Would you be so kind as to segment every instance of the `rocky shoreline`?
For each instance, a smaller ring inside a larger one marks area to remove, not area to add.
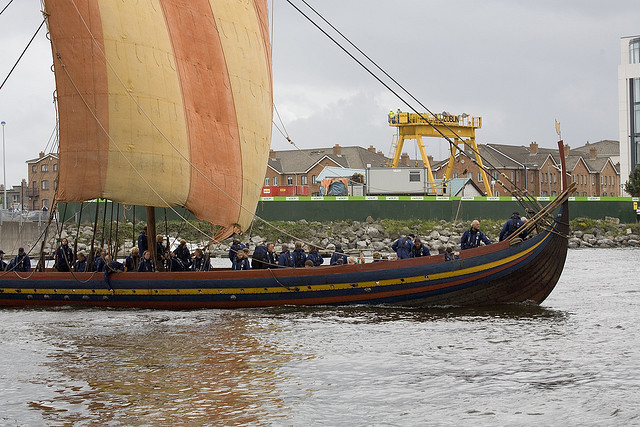
[[[302,241],[307,249],[310,244],[318,246],[322,252],[332,252],[336,243],[340,243],[347,253],[369,256],[375,251],[384,254],[392,252],[390,247],[396,239],[409,233],[415,234],[434,253],[449,246],[455,251],[460,250],[460,237],[469,226],[467,222],[452,223],[444,221],[399,221],[383,220],[377,221],[370,217],[365,221],[309,222],[305,220],[272,223],[268,224],[254,224],[249,233],[238,236],[243,243],[249,243],[251,250],[257,245],[269,241],[274,242],[278,252],[284,243],[292,247],[295,241]],[[568,242],[568,248],[595,248],[640,247],[640,224],[621,224],[617,218],[607,218],[603,220],[578,219],[570,221],[572,230]],[[173,249],[183,237],[192,249],[206,246],[207,240],[183,233],[169,232],[169,240]],[[78,250],[88,254],[91,244],[92,226],[81,226],[77,244]],[[503,223],[485,220],[481,222],[481,229],[493,243],[497,241]],[[222,242],[211,245],[209,249],[212,257],[226,257],[231,243],[231,238]],[[119,254],[122,258],[128,254],[133,245],[132,240],[131,223],[122,227],[129,230],[126,236],[122,235],[120,239],[126,241],[120,246]],[[60,236],[69,238],[71,247],[74,247],[77,225],[68,224],[62,231]],[[45,252],[51,254],[58,236],[48,238]],[[97,238],[96,246],[100,246]],[[34,249],[39,250],[39,245]]]

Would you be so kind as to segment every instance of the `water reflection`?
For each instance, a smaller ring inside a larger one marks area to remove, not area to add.
[[[131,425],[165,424],[177,419],[200,424],[215,420],[236,424],[254,423],[276,407],[284,405],[277,392],[277,383],[286,381],[278,367],[290,360],[290,356],[268,341],[260,339],[269,335],[271,325],[235,312],[165,313],[114,311],[105,316],[104,310],[69,310],[69,318],[49,323],[43,330],[43,341],[56,350],[49,355],[47,365],[51,372],[49,387],[55,387],[56,398],[49,401],[32,401],[30,407],[40,412],[47,423],[116,422]]]

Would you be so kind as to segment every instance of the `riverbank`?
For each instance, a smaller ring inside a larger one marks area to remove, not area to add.
[[[331,252],[339,242],[348,254],[362,252],[369,257],[373,252],[390,253],[393,242],[400,237],[413,232],[433,253],[437,253],[439,248],[450,246],[457,252],[460,248],[460,237],[469,226],[467,222],[449,223],[445,221],[397,220],[375,220],[370,217],[365,221],[344,221],[310,222],[303,219],[296,221],[280,221],[267,223],[256,221],[249,231],[239,237],[243,243],[249,243],[251,250],[257,245],[267,242],[274,242],[277,250],[285,243],[291,247],[295,241],[302,241],[307,248],[310,243]],[[623,224],[616,218],[608,218],[601,220],[579,218],[571,221],[571,233],[568,243],[569,248],[593,248],[640,247],[640,224]],[[190,248],[205,247],[209,241],[196,228],[204,223],[198,223],[193,227],[187,227],[177,222],[170,222],[167,226],[169,241],[173,249],[183,239],[188,240]],[[132,223],[120,225],[119,232],[119,256],[126,256],[133,246],[133,236]],[[91,226],[86,225],[79,227],[79,236],[77,240],[77,250],[86,253],[90,250],[93,232]],[[481,229],[492,242],[496,242],[503,225],[502,221],[482,220]],[[213,257],[226,257],[232,239],[210,245],[210,251]],[[115,240],[115,232],[98,230],[94,243],[94,247],[100,247],[103,240],[105,246],[111,241]],[[71,247],[76,244],[77,225],[67,223],[59,236],[69,238]],[[45,252],[50,254],[54,249],[58,236],[48,238]],[[136,238],[143,224],[136,224],[135,234]],[[207,229],[207,235],[213,234]],[[38,244],[34,250],[40,249]]]

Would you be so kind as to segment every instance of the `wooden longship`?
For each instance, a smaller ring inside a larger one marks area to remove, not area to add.
[[[457,306],[484,306],[506,303],[541,303],[552,291],[562,273],[567,251],[568,217],[568,202],[564,201],[552,226],[529,239],[512,245],[507,241],[462,251],[458,260],[444,261],[444,255],[372,263],[308,268],[291,268],[239,271],[222,269],[205,272],[147,273],[124,273],[112,274],[108,283],[102,273],[31,272],[27,281],[27,273],[9,273],[0,278],[0,306],[51,306],[66,305],[181,309],[204,308],[238,308],[293,305],[385,304],[412,307]]]

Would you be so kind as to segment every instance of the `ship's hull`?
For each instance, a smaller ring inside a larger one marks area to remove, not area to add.
[[[108,283],[103,273],[61,273],[57,272],[5,273],[0,277],[0,306],[51,306],[66,305],[178,309],[207,308],[238,308],[292,305],[386,304],[413,307],[452,306],[484,306],[506,303],[541,303],[554,288],[562,272],[567,251],[568,213],[566,201],[561,208],[552,228],[513,246],[506,241],[461,252],[460,260],[444,261],[443,255],[402,260],[339,266],[324,266],[311,268],[233,271],[224,269],[207,272],[121,273],[111,274]]]

